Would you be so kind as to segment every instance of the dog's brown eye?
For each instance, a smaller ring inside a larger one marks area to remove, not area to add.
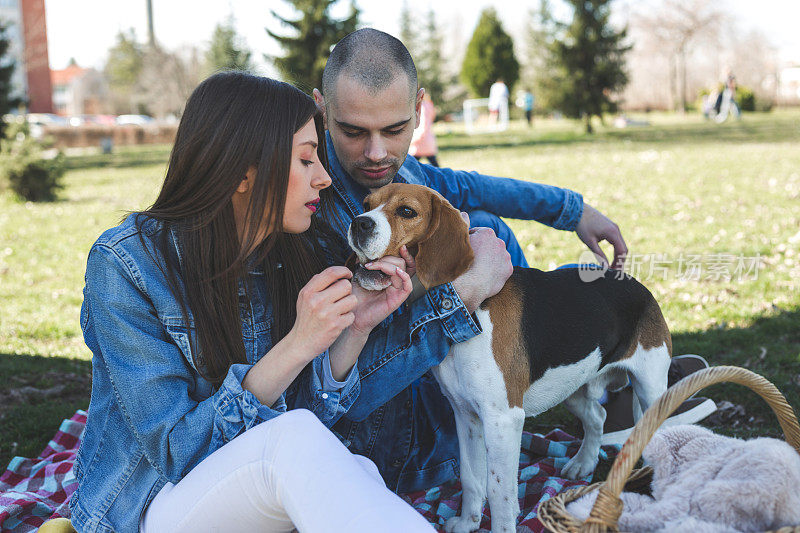
[[[397,215],[408,219],[413,218],[417,216],[417,212],[411,208],[407,206],[401,206],[397,208],[396,213]]]
[[[369,203],[368,201],[364,201],[363,204],[362,204],[365,211],[369,211],[370,210]]]

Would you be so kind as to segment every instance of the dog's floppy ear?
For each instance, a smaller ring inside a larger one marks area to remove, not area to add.
[[[427,239],[418,243],[418,250],[415,257],[417,277],[426,289],[452,281],[466,271],[473,262],[474,255],[468,239],[469,230],[459,211],[453,207],[442,197],[437,194],[431,194],[432,207]]]

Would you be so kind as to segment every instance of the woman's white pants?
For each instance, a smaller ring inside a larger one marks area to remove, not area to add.
[[[149,505],[140,523],[140,533],[189,532],[287,532],[296,528],[300,533],[375,532],[430,532],[434,529],[419,513],[386,487],[374,463],[365,457],[353,454],[309,411],[298,408],[248,430],[207,457],[176,484],[167,483]]]

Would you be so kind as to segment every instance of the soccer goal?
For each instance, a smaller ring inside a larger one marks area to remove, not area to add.
[[[464,101],[463,106],[463,113],[466,131],[469,134],[503,131],[507,129],[509,120],[509,111],[507,102],[501,106],[498,113],[494,116],[488,109],[489,98],[481,99],[469,99]]]

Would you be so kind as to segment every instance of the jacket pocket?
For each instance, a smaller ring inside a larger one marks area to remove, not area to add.
[[[182,317],[162,317],[160,319],[163,327],[175,345],[179,348],[187,362],[193,367],[195,371],[199,372],[195,361],[200,353],[198,346],[198,340],[196,330],[191,319],[188,328]]]

